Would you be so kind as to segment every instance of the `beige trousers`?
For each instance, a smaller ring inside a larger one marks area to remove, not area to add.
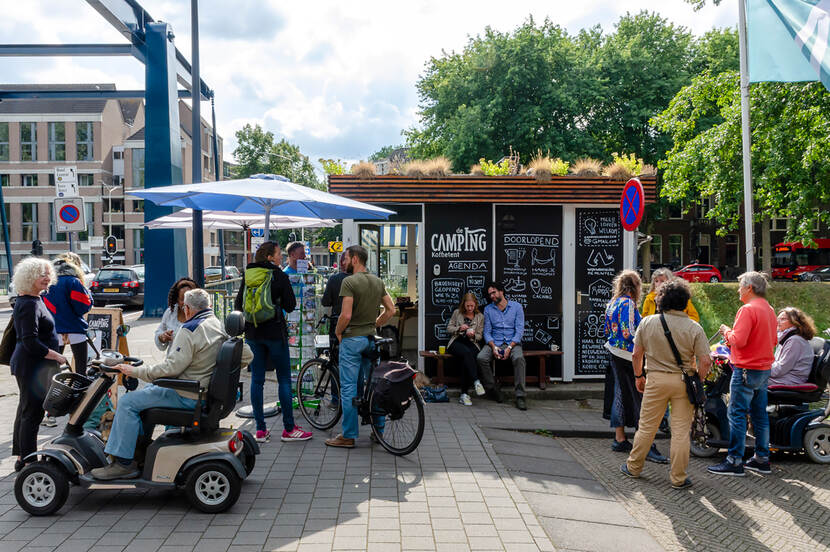
[[[652,371],[647,374],[647,379],[640,412],[639,426],[634,439],[633,448],[627,461],[629,471],[636,476],[642,472],[645,460],[666,410],[667,404],[671,403],[671,440],[670,459],[671,465],[670,476],[672,484],[679,485],[685,481],[690,451],[690,434],[694,413],[694,409],[688,398],[682,374]]]

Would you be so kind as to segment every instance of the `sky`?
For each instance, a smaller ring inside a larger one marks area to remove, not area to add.
[[[547,18],[573,32],[599,24],[608,32],[621,15],[647,10],[655,12],[699,35],[714,27],[736,26],[738,4],[729,2],[695,11],[682,0],[513,0],[509,3],[493,0],[410,0],[404,3],[375,0],[285,2],[277,0],[199,0],[201,77],[215,92],[217,126],[225,141],[225,157],[230,160],[235,144],[233,133],[248,123],[260,125],[296,145],[315,162],[318,158],[365,159],[383,146],[403,143],[401,130],[418,124],[416,83],[429,58],[463,49],[469,37],[479,35],[487,26],[509,33],[531,16],[540,22]],[[0,21],[0,34],[7,43],[125,43],[125,39],[84,0],[27,0],[10,3]],[[115,83],[119,89],[144,89],[143,64],[129,57],[97,58],[62,58],[0,58],[0,83]],[[178,49],[190,59],[190,0],[137,0],[154,19],[171,23]],[[202,103],[202,116],[210,117],[209,103]]]

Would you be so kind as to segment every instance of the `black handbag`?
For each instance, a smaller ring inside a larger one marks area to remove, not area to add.
[[[16,330],[14,326],[14,316],[12,315],[7,326],[4,331],[2,337],[0,340],[0,364],[5,365],[10,365],[11,359],[16,346],[17,337]]]
[[[682,373],[689,400],[694,406],[700,406],[705,403],[706,397],[703,383],[697,373],[687,373],[683,365],[681,356],[674,342],[663,313],[660,313],[660,319],[664,330],[664,334],[668,341],[676,362]]]

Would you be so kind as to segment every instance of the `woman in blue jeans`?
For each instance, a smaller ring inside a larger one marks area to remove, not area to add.
[[[287,342],[287,330],[283,311],[292,312],[296,306],[296,301],[288,278],[278,266],[281,256],[280,246],[274,242],[266,241],[256,250],[254,262],[247,265],[243,283],[235,300],[235,309],[246,313],[246,341],[251,348],[254,356],[250,365],[252,377],[250,390],[253,412],[256,423],[256,440],[263,443],[271,438],[266,426],[263,411],[263,391],[266,371],[270,364],[276,371],[278,383],[278,392],[282,413],[284,428],[281,441],[302,441],[310,439],[312,434],[303,430],[294,423],[289,352]],[[253,323],[254,313],[266,301],[245,303],[246,288],[262,287],[261,293],[268,293],[273,307],[273,317]]]

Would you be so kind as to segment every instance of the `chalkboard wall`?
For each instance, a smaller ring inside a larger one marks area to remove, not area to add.
[[[446,333],[446,324],[459,303],[464,292],[473,291],[482,302],[483,286],[491,276],[492,243],[492,206],[488,204],[430,204],[425,206],[425,252],[426,266],[420,268],[425,276],[426,293],[424,313],[425,327],[425,345],[427,350],[436,350],[441,345],[446,345],[449,337]]]
[[[526,350],[561,350],[562,290],[562,207],[538,205],[505,205],[496,207],[496,278],[504,284],[507,297],[522,304],[525,308],[525,329],[522,345]]]

